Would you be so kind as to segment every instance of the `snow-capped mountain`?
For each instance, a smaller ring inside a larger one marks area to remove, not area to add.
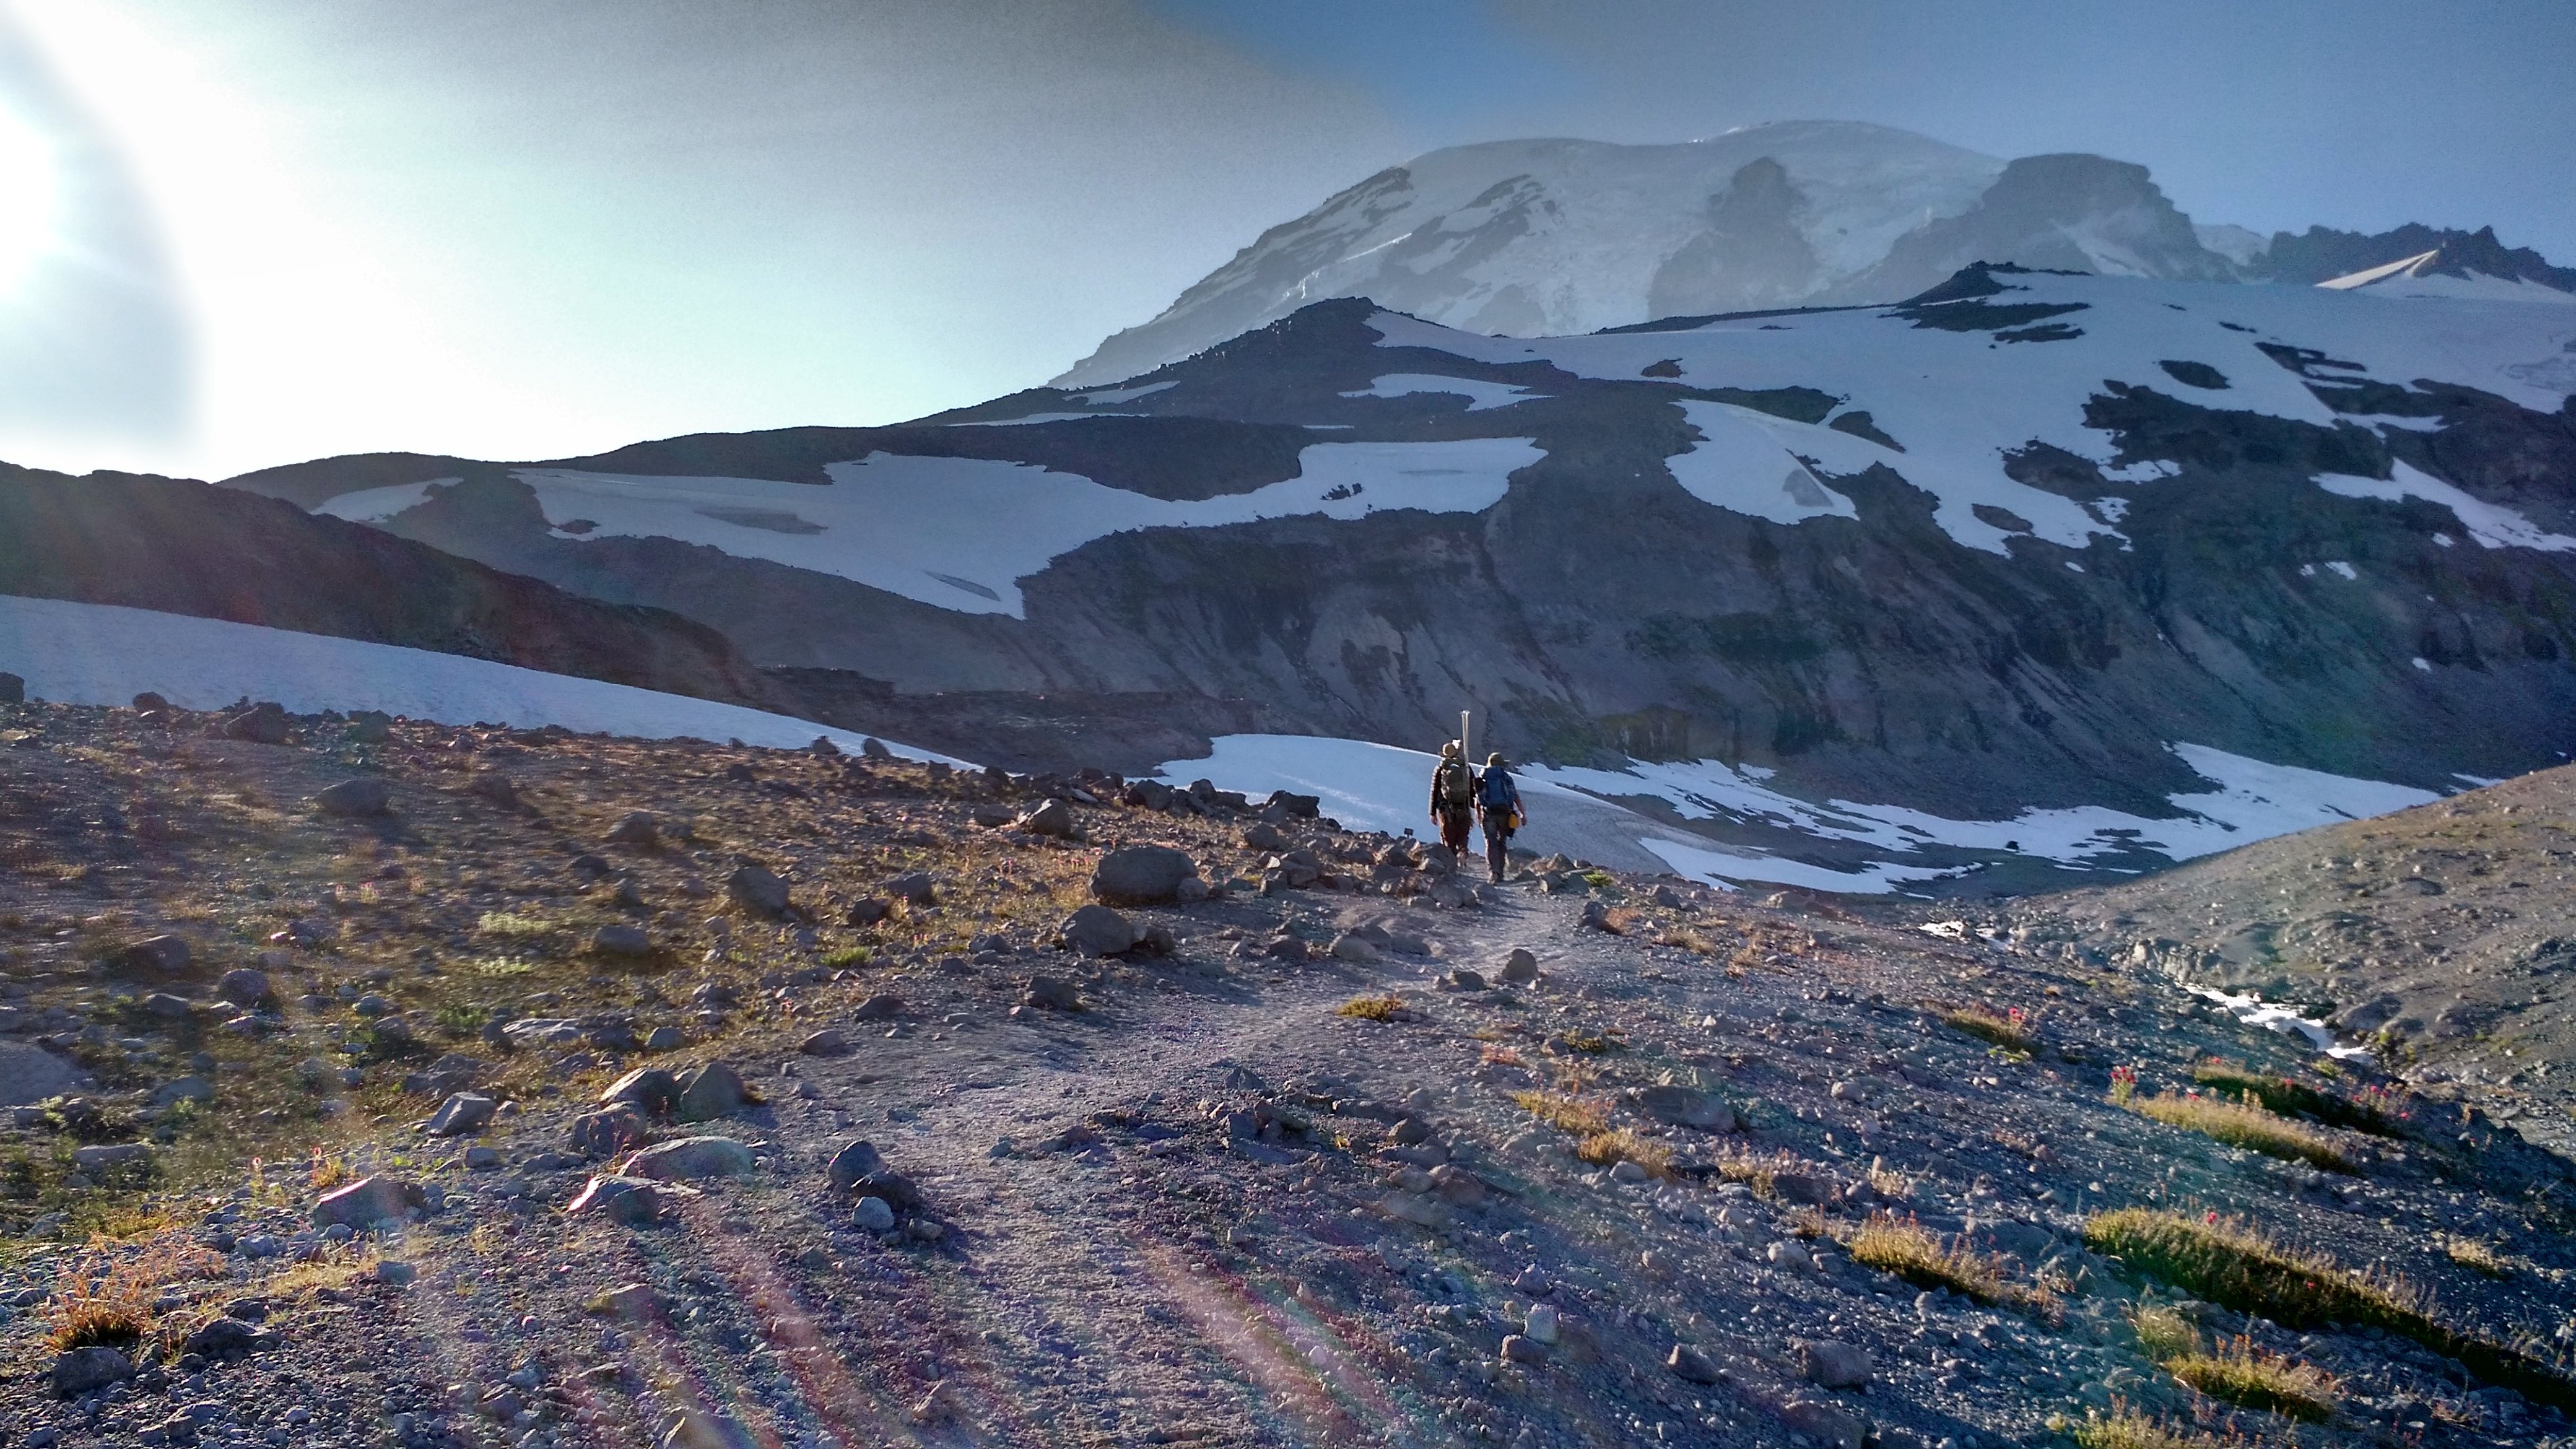
[[[1975,261],[2172,280],[2320,282],[2438,251],[2429,268],[2458,282],[2479,278],[2576,291],[2576,275],[2481,233],[2408,226],[2375,236],[2319,229],[2265,238],[2240,226],[2194,224],[2137,165],[2090,155],[2039,155],[2007,163],[1903,131],[1858,123],[1809,121],[1753,126],[1683,145],[1631,146],[1568,140],[1509,141],[1445,149],[1378,173],[1262,236],[1147,323],[1121,331],[1055,381],[1059,387],[1101,387],[1181,359],[1324,298],[1366,296],[1393,310],[1465,331],[1512,336],[1566,335],[1666,318],[1797,306],[1886,303],[1915,295]]]
[[[2067,869],[2128,870],[2557,761],[2576,746],[2576,310],[2554,289],[2475,296],[2103,276],[1974,265],[1903,304],[1660,321],[1585,336],[1506,338],[1440,325],[1357,299],[1327,301],[1111,388],[1039,389],[897,427],[694,436],[530,465],[393,455],[320,461],[233,481],[606,602],[659,606],[716,628],[816,718],[1014,767],[1091,763],[1341,791],[1350,813],[1411,808],[1359,782],[1398,781],[1467,707],[1496,747],[1544,764],[1531,777],[1633,810],[1587,816],[1590,835],[1704,875],[1859,889],[2029,886]],[[2149,212],[2141,226],[2097,233],[2144,255],[2175,232]]]

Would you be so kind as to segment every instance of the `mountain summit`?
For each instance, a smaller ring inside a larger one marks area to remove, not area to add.
[[[1390,309],[1470,332],[1526,337],[1577,334],[1667,318],[1816,305],[1884,304],[1914,296],[1977,261],[2167,280],[2321,283],[2404,260],[2445,278],[2430,289],[2443,295],[2523,295],[2576,288],[2576,274],[2478,233],[2409,225],[2377,236],[2320,229],[2264,237],[2238,226],[2196,226],[2137,164],[2079,153],[2003,161],[1900,130],[1854,122],[1800,121],[1753,126],[1678,145],[1626,145],[1563,139],[1505,141],[1443,149],[1373,175],[1295,220],[1272,228],[1147,323],[1117,333],[1055,381],[1058,387],[1098,387],[1147,373],[1331,297],[1367,297]]]

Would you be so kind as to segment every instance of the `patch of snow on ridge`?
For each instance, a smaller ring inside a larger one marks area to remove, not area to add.
[[[1511,406],[1522,402],[1542,400],[1548,395],[1534,393],[1527,387],[1490,381],[1423,374],[1389,374],[1376,377],[1368,389],[1340,393],[1345,398],[1367,397],[1389,399],[1422,394],[1456,395],[1468,398],[1470,402],[1466,411],[1471,412]]]
[[[552,525],[583,518],[597,525],[579,537],[666,537],[838,576],[950,610],[1025,615],[1017,580],[1042,570],[1055,558],[1103,536],[1146,528],[1213,527],[1305,514],[1352,520],[1383,510],[1479,513],[1502,498],[1510,474],[1545,457],[1527,438],[1484,438],[1434,442],[1315,443],[1300,451],[1301,475],[1247,493],[1170,502],[1027,463],[874,453],[859,461],[829,464],[830,486],[737,478],[619,475],[544,469],[518,470]],[[814,530],[787,532],[726,521],[753,512],[791,514]]]
[[[1765,423],[1778,423],[1784,429],[1801,427],[1748,409],[1695,400],[1681,402],[1686,417],[1702,438],[1689,449],[1666,460],[1666,467],[1685,490],[1705,504],[1791,526],[1816,517],[1858,517],[1850,499],[1825,487]],[[1806,430],[1894,457],[1893,453],[1846,434],[1820,428]],[[1848,450],[1828,444],[1828,450],[1840,455]]]
[[[315,513],[355,522],[372,524],[387,521],[426,502],[430,489],[460,483],[463,479],[452,477],[364,489],[338,495],[311,510]]]
[[[854,753],[866,737],[804,720],[733,705],[418,649],[117,606],[0,595],[0,667],[26,678],[29,696],[73,704],[122,706],[143,690],[155,690],[185,708],[215,710],[241,698],[272,699],[299,713],[369,709],[452,725],[485,721],[525,728],[545,725],[643,738],[737,739],[766,748],[801,748],[821,736]],[[968,763],[887,740],[886,746],[909,759]]]
[[[1178,386],[1177,380],[1098,391],[1081,394],[1079,399],[1088,406],[1097,407],[1127,402]]]
[[[2548,532],[2513,510],[2477,498],[2398,459],[2388,480],[2330,473],[2315,475],[2317,485],[2338,496],[2396,501],[2410,496],[2449,508],[2476,542],[2489,549],[2519,547],[2548,552],[2576,551],[2576,537]]]

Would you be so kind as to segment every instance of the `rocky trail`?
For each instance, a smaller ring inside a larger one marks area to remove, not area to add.
[[[24,1185],[0,1262],[0,1445],[452,1445],[1789,1444],[1971,1449],[2010,1444],[2537,1444],[2569,1435],[2569,1167],[2496,1122],[2239,1020],[2163,979],[2058,950],[1534,860],[1506,887],[1463,886],[1430,851],[1221,795],[970,777],[878,760],[399,728],[374,756],[399,820],[303,822],[274,808],[347,772],[329,720],[274,746],[171,744],[195,792],[149,811],[171,860],[34,877],[21,833],[7,1040],[97,1082],[18,1109],[5,1146]],[[106,890],[143,932],[149,895],[205,944],[168,996],[198,1000],[255,968],[273,988],[205,1034],[151,1015],[127,948],[59,903]],[[8,761],[10,788],[70,812],[134,726],[127,711],[54,714]],[[236,967],[271,925],[219,937],[204,922],[236,912],[307,922],[266,967]],[[325,916],[305,905],[321,879],[383,881],[390,852],[409,886]],[[217,827],[246,797],[264,803],[257,849]],[[609,849],[608,871],[503,864]],[[326,1079],[297,1062],[325,1040],[352,1049]],[[728,867],[726,896],[659,912]],[[628,808],[643,794],[662,814],[651,850]]]

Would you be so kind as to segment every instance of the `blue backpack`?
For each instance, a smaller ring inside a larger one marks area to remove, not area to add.
[[[1515,782],[1505,769],[1499,766],[1488,766],[1482,772],[1480,786],[1480,803],[1489,812],[1517,810],[1519,801]]]

